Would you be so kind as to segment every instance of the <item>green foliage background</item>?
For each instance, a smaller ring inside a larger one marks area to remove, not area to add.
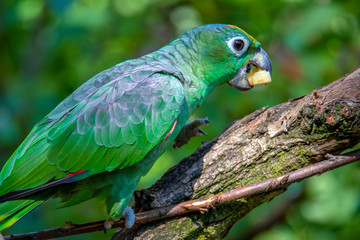
[[[305,94],[334,80],[358,66],[360,62],[360,4],[358,0],[339,1],[323,0],[289,0],[273,1],[263,0],[253,1],[237,0],[171,0],[167,1],[155,0],[22,0],[8,1],[0,1],[0,166],[4,163],[37,122],[82,83],[97,73],[127,59],[143,55],[159,48],[175,37],[196,26],[209,23],[227,23],[239,26],[259,40],[273,61],[273,82],[265,86],[259,86],[244,94],[224,85],[219,87],[205,102],[194,118],[208,116],[211,121],[210,126],[204,128],[208,136],[193,140],[184,149],[167,151],[140,184],[139,188],[149,187],[170,167],[195,150],[203,140],[210,140],[218,134],[232,121],[240,118],[263,106],[272,106]],[[282,220],[269,230],[257,235],[254,239],[353,239],[359,237],[360,209],[358,183],[360,179],[359,164],[354,164],[309,180],[290,189],[288,193],[261,207],[239,222],[229,235],[227,239],[240,239],[249,229],[257,227],[275,209],[284,205],[287,199],[300,193],[301,197],[289,210]],[[72,208],[56,209],[56,200],[52,200],[24,218],[4,234],[38,230],[62,225],[66,219],[78,223],[106,218],[101,203],[93,200]],[[70,239],[108,239],[110,235],[96,233],[68,238]]]

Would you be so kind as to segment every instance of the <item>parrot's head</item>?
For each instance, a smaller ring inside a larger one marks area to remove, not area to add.
[[[251,89],[255,85],[267,83],[271,81],[272,66],[271,61],[268,55],[260,46],[258,41],[241,29],[233,25],[217,24],[210,24],[195,28],[187,32],[183,37],[192,39],[191,43],[197,43],[195,48],[199,55],[199,59],[203,69],[206,81],[211,85],[217,85],[226,82],[235,88],[244,91]]]

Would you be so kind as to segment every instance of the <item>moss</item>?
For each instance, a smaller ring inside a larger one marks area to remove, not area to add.
[[[359,121],[360,112],[358,108],[349,107],[345,101],[337,101],[328,104],[325,106],[323,112],[319,113],[315,106],[307,106],[300,110],[298,117],[298,119],[301,119],[300,127],[303,133],[312,136],[312,139],[321,139],[326,138],[333,135],[340,137],[348,137],[350,133],[354,131],[358,132],[359,125],[354,124]]]
[[[165,239],[165,235],[167,239],[186,239],[190,237],[189,239],[193,239],[193,237],[199,235],[195,233],[201,231],[201,226],[199,229],[199,225],[194,225],[193,220],[190,218],[183,217],[185,218],[176,219],[169,221],[165,223],[164,227],[159,227],[154,229],[153,234],[157,237],[155,238],[150,238],[154,240],[160,239],[158,240]],[[164,232],[164,229],[166,229],[166,232]],[[183,229],[183,231],[182,231],[178,229]]]

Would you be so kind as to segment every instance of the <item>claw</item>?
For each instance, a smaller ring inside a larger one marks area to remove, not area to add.
[[[188,126],[194,129],[195,128],[197,128],[201,126],[205,126],[210,124],[210,120],[206,117],[202,119],[197,119],[191,122],[188,122],[185,126],[185,127]]]
[[[123,218],[124,216],[125,223],[125,227],[126,229],[130,229],[134,225],[135,221],[135,215],[133,210],[131,207],[127,206],[123,212],[122,215]],[[112,227],[116,221],[116,219],[110,218],[104,222],[104,233],[106,234],[107,231],[112,228]]]
[[[107,219],[104,223],[104,233],[106,234],[108,230],[112,228],[113,224],[115,223],[115,219],[111,218]]]
[[[200,135],[207,135],[207,133],[201,129],[199,128],[197,129]]]
[[[174,147],[175,148],[179,148],[188,143],[192,137],[204,135],[207,135],[207,133],[198,127],[209,125],[210,121],[206,116],[205,118],[201,119],[197,119],[191,122],[187,122],[175,140]]]

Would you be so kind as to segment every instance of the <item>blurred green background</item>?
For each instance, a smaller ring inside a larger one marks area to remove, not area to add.
[[[180,150],[168,150],[140,184],[139,188],[149,187],[169,168],[191,153],[200,145],[202,140],[210,140],[220,133],[230,122],[246,115],[263,106],[272,106],[305,94],[334,80],[360,65],[360,4],[358,0],[339,1],[323,0],[290,0],[272,1],[190,0],[186,1],[176,0],[163,1],[159,0],[50,0],[46,1],[34,0],[8,1],[0,1],[0,166],[4,163],[37,122],[82,83],[97,73],[129,58],[135,58],[160,48],[173,38],[196,26],[209,23],[227,23],[239,26],[259,40],[273,61],[273,82],[265,86],[259,86],[244,94],[237,91],[225,84],[217,89],[210,95],[194,117],[208,117],[212,123],[204,129],[209,136],[194,140]],[[359,164],[353,164],[293,186],[287,193],[255,210],[233,228],[227,239],[243,239],[251,235],[250,230],[254,230],[254,239],[356,239],[360,234],[360,193],[358,189],[360,178]],[[39,230],[62,225],[67,219],[77,223],[105,219],[102,204],[93,200],[71,208],[56,209],[57,200],[51,200],[24,218],[4,234]],[[74,236],[67,239],[107,239],[112,235],[100,233]],[[264,220],[276,224],[267,231],[259,232]],[[278,220],[269,220],[268,216],[284,211]]]

